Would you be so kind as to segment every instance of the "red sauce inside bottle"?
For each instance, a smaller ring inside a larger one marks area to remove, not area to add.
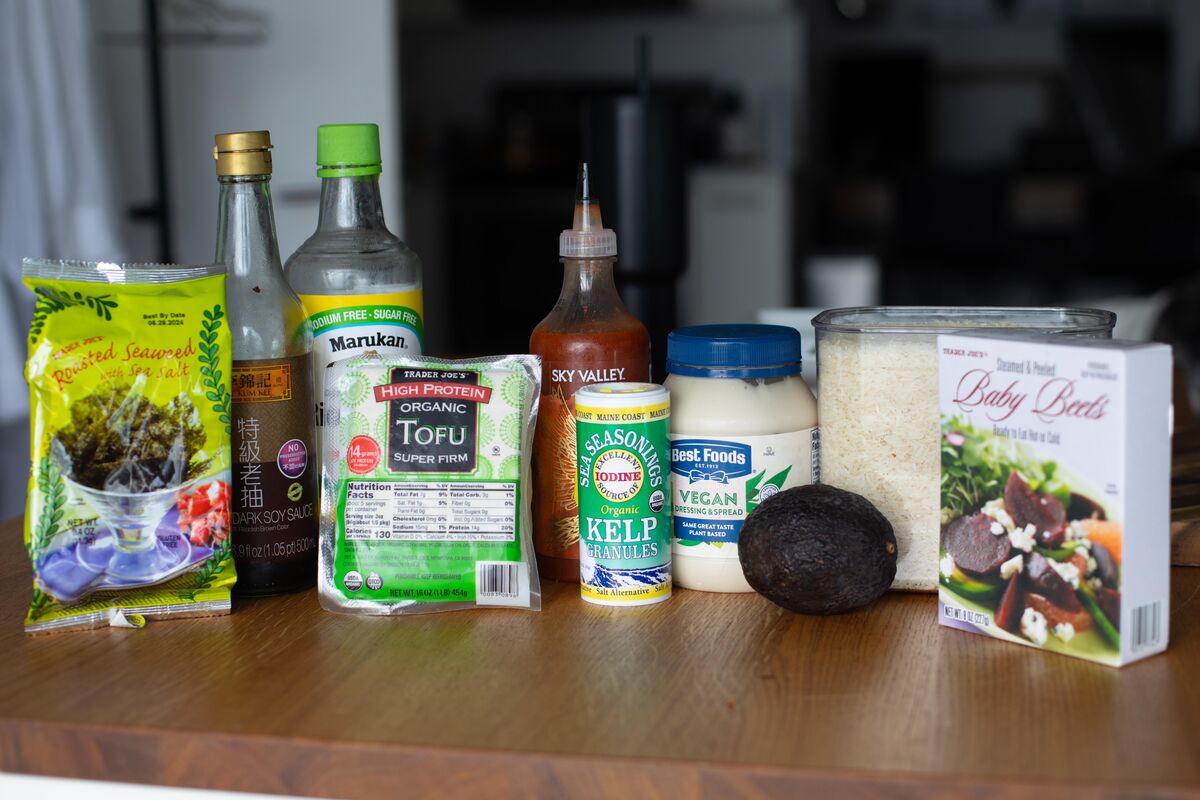
[[[564,259],[566,270],[563,293],[553,311],[532,333],[530,349],[543,358],[542,389],[534,446],[533,473],[534,488],[533,503],[534,538],[540,576],[565,581],[579,581],[579,527],[577,493],[574,393],[587,384],[617,381],[649,381],[650,344],[646,328],[622,305],[612,280],[612,259]]]

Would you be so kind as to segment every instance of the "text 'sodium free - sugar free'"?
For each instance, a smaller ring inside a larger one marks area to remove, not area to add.
[[[581,593],[584,600],[595,604],[625,606],[652,604],[668,599],[671,593],[671,505],[669,495],[669,392],[661,386],[644,383],[605,383],[585,387],[576,393]]]

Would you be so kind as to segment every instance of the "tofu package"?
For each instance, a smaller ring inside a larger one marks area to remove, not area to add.
[[[1101,340],[991,335],[940,335],[939,340],[939,401],[941,425],[941,526],[938,613],[942,625],[1113,666],[1124,665],[1165,650],[1168,638],[1170,568],[1171,348],[1162,344]]]
[[[538,356],[518,355],[450,361],[423,356],[367,353],[329,365],[326,374],[322,435],[323,475],[318,593],[324,609],[345,613],[400,615],[481,607],[540,609],[540,587],[532,542],[530,503],[531,452],[542,366]]]

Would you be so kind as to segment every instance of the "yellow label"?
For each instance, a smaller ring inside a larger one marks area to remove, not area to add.
[[[422,353],[423,347],[422,290],[374,294],[322,295],[299,294],[312,328],[316,363],[321,366],[371,350],[384,354]],[[323,371],[318,369],[318,389]]]
[[[422,353],[424,336],[422,289],[399,292],[363,294],[303,294],[299,296],[309,320],[313,335],[313,352],[316,365],[315,380],[318,419],[323,425],[325,388],[324,384],[325,366],[372,350],[385,356]]]
[[[581,592],[582,596],[602,601],[626,601],[630,600],[643,601],[670,595],[672,591],[672,580],[668,580],[651,586],[643,587],[619,587],[613,588],[592,586],[587,584],[581,584]]]
[[[645,383],[629,383],[627,384],[593,386],[589,391],[600,394],[630,394],[643,393],[657,389],[657,385]]]
[[[312,294],[298,294],[307,315],[311,316],[327,311],[348,307],[361,306],[400,306],[410,308],[423,318],[423,290],[418,289],[408,291],[372,294],[338,294],[334,295]]]
[[[642,422],[660,419],[669,416],[669,402],[665,401],[649,405],[622,407],[593,407],[576,405],[576,420],[586,422],[621,423]]]

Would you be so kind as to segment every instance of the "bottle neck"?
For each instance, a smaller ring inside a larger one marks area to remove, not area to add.
[[[377,174],[362,176],[323,178],[322,182],[318,226],[318,231],[377,229],[386,229]]]
[[[282,270],[269,187],[270,176],[223,176],[219,178],[220,188],[216,261],[226,265],[230,276],[244,276]]]
[[[614,275],[615,258],[561,258],[564,268],[564,277],[560,297],[561,301],[577,295],[590,303],[608,301],[619,307],[623,307],[615,284]]]

